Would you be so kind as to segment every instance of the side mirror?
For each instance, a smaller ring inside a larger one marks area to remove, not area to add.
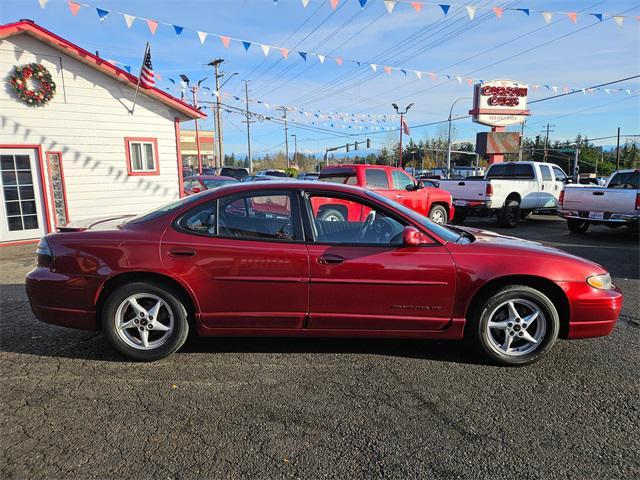
[[[193,187],[191,191],[193,192],[191,193],[200,193],[202,191],[201,188],[197,187]]]
[[[425,244],[432,244],[433,242],[430,238],[420,231],[414,227],[408,226],[404,228],[402,235],[403,241],[403,245],[413,247]]]
[[[414,184],[410,184],[406,186],[406,190],[411,191],[416,191],[421,189],[424,188],[424,184],[422,181],[418,181]]]
[[[565,184],[573,184],[573,179],[567,177],[564,181]]]

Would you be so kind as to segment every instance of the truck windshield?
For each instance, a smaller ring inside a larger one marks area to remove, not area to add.
[[[533,167],[531,164],[507,163],[497,164],[491,166],[486,176],[487,179],[535,179]]]
[[[400,204],[390,200],[383,196],[371,190],[365,190],[366,194],[387,205],[401,212],[429,230],[447,242],[457,242],[461,239],[462,235],[456,231],[444,226],[437,224],[426,217]]]
[[[321,172],[318,178],[319,181],[323,181],[327,182],[344,184],[351,185],[358,185],[356,173],[355,169],[337,168],[324,168]]]

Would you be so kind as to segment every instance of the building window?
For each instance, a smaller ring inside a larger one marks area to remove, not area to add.
[[[129,175],[159,175],[159,164],[157,143],[157,139],[153,138],[125,138],[125,142],[127,161],[127,167]]]

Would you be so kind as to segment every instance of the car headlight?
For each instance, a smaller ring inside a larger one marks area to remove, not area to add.
[[[601,289],[605,290],[612,289],[613,286],[609,272],[605,274],[589,276],[585,281],[591,286],[597,289]]]

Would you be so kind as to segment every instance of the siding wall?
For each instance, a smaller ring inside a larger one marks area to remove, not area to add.
[[[139,95],[134,115],[128,113],[133,101],[134,89],[69,56],[25,34],[0,41],[0,75],[3,85],[0,89],[0,144],[41,144],[43,151],[61,151],[64,170],[70,220],[122,213],[142,213],[179,197],[178,170],[174,121],[175,116],[183,118],[181,114],[167,106],[144,95]],[[42,63],[50,71],[57,86],[57,92],[53,100],[43,107],[30,107],[13,96],[12,89],[6,82],[14,66],[32,62]],[[152,137],[157,139],[160,175],[152,176],[128,176],[127,169],[124,137]]]

